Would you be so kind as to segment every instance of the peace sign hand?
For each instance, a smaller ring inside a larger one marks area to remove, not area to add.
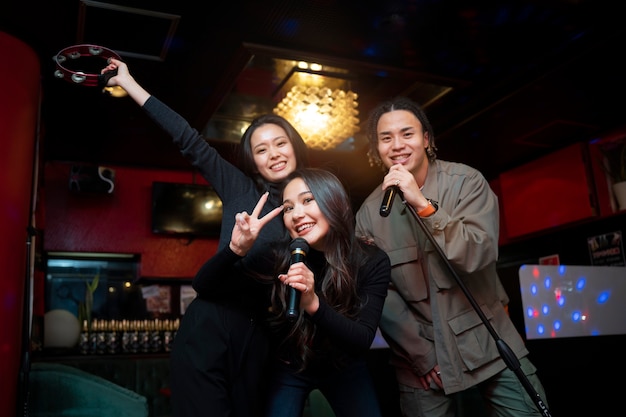
[[[251,215],[245,211],[235,214],[235,225],[232,232],[229,247],[235,253],[240,256],[245,256],[252,246],[257,238],[262,228],[282,211],[282,205],[273,209],[263,217],[259,218],[260,213],[267,200],[269,192],[265,192],[260,198]]]

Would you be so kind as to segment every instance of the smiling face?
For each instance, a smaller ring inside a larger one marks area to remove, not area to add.
[[[260,175],[267,181],[277,183],[283,180],[296,169],[297,162],[293,146],[290,141],[284,129],[276,124],[268,123],[256,128],[250,139],[250,144],[255,164]]]
[[[305,239],[311,247],[323,252],[325,237],[329,230],[330,226],[328,221],[321,211],[312,193],[301,178],[295,178],[286,185],[283,191],[283,221],[292,238],[301,237]]]
[[[428,160],[426,149],[429,145],[428,134],[424,132],[422,124],[412,112],[405,110],[395,110],[383,114],[379,119],[377,126],[377,150],[384,165],[388,168],[395,164],[402,164],[415,176],[428,165]]]

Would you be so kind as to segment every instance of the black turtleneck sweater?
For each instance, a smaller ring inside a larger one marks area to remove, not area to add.
[[[357,277],[357,291],[362,305],[356,317],[348,318],[335,311],[321,295],[319,309],[312,315],[305,315],[306,319],[311,320],[317,327],[312,346],[316,353],[316,358],[308,367],[309,372],[322,372],[326,369],[362,356],[371,346],[377,329],[390,280],[391,266],[387,254],[379,248],[357,241],[357,244],[363,245],[368,255],[366,263],[359,269]],[[211,287],[213,281],[242,259],[226,246],[204,265],[194,281],[200,288],[204,286]],[[312,249],[307,254],[307,265],[314,273],[316,291],[319,295],[322,287],[324,270],[327,264],[323,253]],[[286,355],[295,355],[296,349],[294,348]],[[285,334],[279,334],[274,336],[281,339]],[[295,370],[297,361],[293,361]]]
[[[183,118],[155,97],[151,96],[142,107],[150,118],[172,137],[173,141],[179,148],[182,155],[187,158],[213,188],[222,200],[223,210],[219,248],[227,247],[235,221],[235,214],[244,210],[250,211],[254,208],[263,192],[269,190],[270,194],[261,214],[265,214],[282,203],[279,185],[267,182],[264,190],[258,189],[253,179],[244,174],[241,170],[226,160]],[[260,307],[260,299],[266,298],[256,293],[259,289],[257,285],[249,285],[242,278],[247,275],[246,270],[251,268],[258,273],[265,274],[270,272],[274,265],[269,248],[282,241],[288,241],[289,237],[284,228],[281,216],[277,216],[264,227],[254,245],[247,256],[221,272],[220,279],[209,286],[201,286],[195,289],[202,298],[230,305],[240,306],[247,310]]]

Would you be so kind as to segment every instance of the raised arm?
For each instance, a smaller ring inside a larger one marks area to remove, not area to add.
[[[134,101],[142,107],[150,96],[150,95],[132,76],[129,71],[127,65],[123,62],[114,58],[110,58],[108,64],[101,72],[102,73],[117,70],[117,75],[110,78],[107,82],[107,86],[111,87],[116,86],[123,88]]]
[[[122,61],[111,58],[107,66],[100,72],[117,71],[117,74],[106,81],[108,86],[118,86],[126,90],[130,99],[136,102],[151,120],[172,138],[173,143],[179,148],[180,152],[215,190],[223,202],[228,213],[233,213],[244,208],[239,204],[234,211],[229,205],[242,196],[247,196],[252,190],[257,196],[254,182],[238,168],[222,157],[216,149],[211,146],[199,132],[188,123],[186,119],[144,89],[132,76],[126,64]],[[229,215],[226,221],[222,223],[227,231],[234,223],[234,218]],[[226,234],[220,241],[220,248],[228,243]]]

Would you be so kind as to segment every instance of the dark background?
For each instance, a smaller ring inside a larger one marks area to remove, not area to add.
[[[54,77],[54,57],[64,48],[81,43],[93,43],[119,51],[137,79],[150,91],[181,114],[200,131],[214,132],[206,139],[228,156],[234,145],[229,131],[205,129],[224,120],[248,120],[272,100],[276,81],[266,62],[272,58],[313,60],[349,69],[359,95],[362,129],[348,149],[313,153],[315,164],[336,170],[358,204],[378,183],[382,174],[367,166],[364,125],[368,111],[376,102],[397,94],[407,95],[422,103],[433,124],[441,158],[467,163],[482,171],[490,181],[499,174],[577,142],[590,142],[624,126],[626,79],[622,62],[626,37],[621,3],[612,1],[573,0],[469,1],[345,1],[235,0],[220,4],[193,1],[125,0],[124,6],[154,12],[150,17],[106,8],[117,3],[61,0],[24,2],[11,0],[0,9],[0,28],[31,46],[41,60],[43,162],[54,161],[164,169],[189,170],[189,165],[171,142],[129,99],[112,99],[96,89],[73,85]],[[546,388],[552,416],[613,415],[621,405],[623,386],[618,380],[626,371],[623,335],[602,337],[527,341],[532,357]],[[511,300],[512,318],[523,335],[517,271],[522,263],[536,263],[541,256],[558,253],[563,264],[589,264],[586,237],[623,229],[624,213],[599,220],[547,231],[501,247],[499,269]],[[381,366],[379,384],[390,396],[384,405],[396,405],[387,367]],[[171,34],[169,23],[178,22]]]
[[[364,123],[373,104],[397,94],[409,95],[423,105],[433,124],[441,158],[467,163],[481,170],[489,181],[507,170],[571,144],[589,141],[625,124],[623,99],[626,87],[622,61],[625,31],[619,2],[580,0],[462,1],[446,0],[426,1],[273,0],[265,1],[235,0],[209,6],[205,2],[148,0],[116,1],[59,0],[27,2],[9,1],[0,14],[0,28],[24,41],[39,54],[42,70],[42,127],[44,134],[44,159],[87,163],[183,169],[190,167],[165,134],[146,118],[129,98],[115,99],[102,95],[99,89],[74,85],[54,77],[55,58],[60,51],[76,44],[96,44],[119,52],[137,79],[152,93],[181,114],[227,156],[238,136],[229,131],[230,122],[248,120],[259,112],[271,111],[271,105],[281,98],[271,95],[280,80],[268,64],[273,58],[310,60],[347,69],[359,98],[361,129],[347,150],[314,152],[314,163],[334,169],[348,187],[357,205],[378,182],[381,173],[367,165]]]

